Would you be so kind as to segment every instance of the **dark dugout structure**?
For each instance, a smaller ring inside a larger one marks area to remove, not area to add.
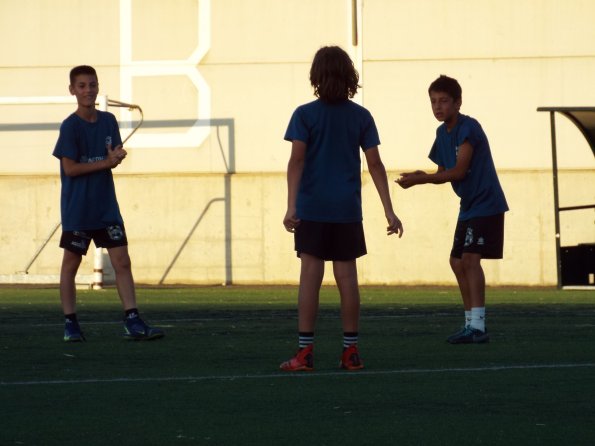
[[[595,244],[593,240],[573,246],[561,246],[560,213],[577,210],[595,208],[595,204],[589,204],[561,207],[559,201],[556,133],[555,114],[559,113],[569,119],[581,132],[586,139],[595,157],[595,107],[538,107],[537,112],[549,112],[550,117],[554,195],[556,256],[557,266],[557,288],[582,286],[589,287],[595,287]]]

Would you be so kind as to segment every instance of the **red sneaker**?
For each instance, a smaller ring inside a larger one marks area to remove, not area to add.
[[[364,366],[360,359],[358,351],[357,344],[354,344],[343,350],[340,366],[343,369],[350,370],[356,370],[363,369]]]
[[[284,362],[280,366],[281,370],[290,372],[297,371],[313,371],[313,344],[299,350],[295,356],[289,360]]]

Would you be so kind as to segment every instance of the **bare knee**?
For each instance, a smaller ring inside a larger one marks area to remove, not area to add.
[[[464,272],[468,274],[476,271],[481,268],[481,255],[473,253],[464,253],[461,259],[461,266]]]
[[[82,260],[82,256],[67,250],[64,250],[64,252],[61,270],[63,274],[74,276],[77,272]]]
[[[125,246],[121,248],[115,248],[111,250],[108,250],[110,256],[110,260],[116,274],[123,273],[127,272],[131,270],[131,259]]]
[[[336,282],[351,281],[357,281],[357,268],[355,260],[351,261],[333,261],[333,272]]]
[[[464,275],[464,266],[461,258],[450,257],[450,265],[452,270],[457,277],[460,276]]]
[[[353,299],[359,300],[359,288],[358,283],[357,268],[355,260],[353,261],[333,261],[333,269],[334,277],[340,293],[342,301]]]
[[[324,262],[323,260],[311,255],[302,253],[300,256],[301,264],[301,273],[304,274],[314,276],[322,276],[324,273]]]

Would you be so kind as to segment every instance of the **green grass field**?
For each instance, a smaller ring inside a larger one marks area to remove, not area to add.
[[[366,368],[356,373],[337,369],[342,340],[337,290],[324,287],[316,336],[315,373],[287,374],[278,371],[278,365],[296,351],[295,287],[200,287],[186,288],[138,289],[139,305],[144,318],[167,331],[165,339],[151,342],[133,342],[122,340],[121,308],[114,289],[79,292],[79,318],[88,342],[68,345],[62,341],[63,326],[57,289],[32,289],[0,288],[0,446],[15,445],[283,445],[595,445],[595,291],[560,291],[553,289],[507,288],[489,289],[487,320],[492,342],[486,345],[448,345],[443,339],[460,326],[463,317],[456,288],[419,288],[363,287],[360,349]]]

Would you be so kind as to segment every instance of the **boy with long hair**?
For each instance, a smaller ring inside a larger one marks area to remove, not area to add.
[[[319,293],[324,273],[325,261],[332,261],[334,276],[340,293],[343,334],[343,350],[339,366],[349,371],[364,368],[358,350],[360,300],[356,260],[367,253],[362,222],[360,147],[364,152],[370,173],[381,200],[388,224],[386,233],[402,235],[403,227],[393,210],[386,172],[378,151],[379,137],[373,118],[369,111],[350,100],[357,93],[359,76],[348,54],[338,46],[322,47],[315,55],[310,72],[310,82],[318,99],[297,108],[291,118],[284,139],[293,143],[287,170],[288,197],[287,208],[283,223],[287,231],[294,233],[295,250],[301,261],[301,268],[298,301],[298,331],[299,349],[296,355],[280,365],[282,371],[313,371],[313,349],[315,325],[319,302]]]

